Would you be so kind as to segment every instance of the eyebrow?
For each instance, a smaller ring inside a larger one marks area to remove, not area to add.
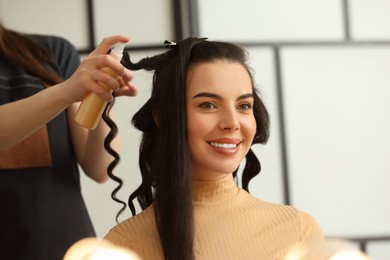
[[[222,96],[214,93],[205,92],[201,92],[201,93],[196,94],[192,99],[203,97],[216,98],[214,99],[222,100],[223,98]],[[253,94],[251,93],[247,93],[249,94],[244,94],[240,96],[236,99],[237,101],[249,98],[253,98]]]

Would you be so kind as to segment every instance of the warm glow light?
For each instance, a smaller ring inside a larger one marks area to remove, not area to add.
[[[361,253],[360,252],[348,251],[344,251],[346,252],[341,252],[337,253],[328,259],[331,260],[368,260],[369,258]]]
[[[336,239],[328,239],[320,243],[315,243],[311,245],[303,246],[296,246],[291,249],[285,257],[284,260],[367,260],[371,259],[360,251],[349,242],[344,240]]]
[[[68,250],[65,255],[63,260],[108,260],[106,259],[115,260],[141,260],[141,258],[131,251],[125,248],[120,247],[113,244],[105,240],[99,239],[94,237],[90,237],[81,240],[72,245]]]
[[[115,260],[133,260],[137,259],[130,255],[126,252],[121,251],[117,249],[101,249],[99,250],[98,250],[94,253],[89,256],[88,255],[88,260],[106,260],[110,259]]]

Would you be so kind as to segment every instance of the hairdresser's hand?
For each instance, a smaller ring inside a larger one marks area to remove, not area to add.
[[[114,91],[113,95],[116,96],[136,96],[138,91],[137,87],[132,83],[132,80],[134,76],[132,71],[131,71],[124,67],[123,74],[117,77],[118,82],[120,87],[116,90]]]
[[[133,76],[132,72],[126,68],[107,53],[112,45],[116,44],[118,42],[129,42],[129,37],[119,35],[110,37],[104,38],[102,42],[98,45],[94,51],[84,58],[80,65],[73,75],[67,80],[61,84],[63,87],[63,96],[69,104],[80,101],[90,92],[93,92],[107,101],[112,100],[112,95],[119,96],[133,96],[137,94],[137,88],[132,82]],[[119,75],[116,79],[104,71],[106,67],[110,69],[116,74]],[[114,94],[109,93],[102,85],[102,83],[114,91]]]

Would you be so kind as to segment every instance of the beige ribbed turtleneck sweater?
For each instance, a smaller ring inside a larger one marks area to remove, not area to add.
[[[237,187],[231,175],[219,181],[193,181],[193,199],[195,223],[195,237],[194,250],[196,259],[216,260],[221,259],[248,260],[252,259],[261,260],[283,259],[284,256],[291,247],[316,240],[323,240],[323,235],[319,226],[315,219],[309,215],[292,207],[270,203],[256,198],[249,194],[244,190]],[[159,238],[155,224],[153,208],[149,207],[139,214],[124,221],[111,229],[104,238],[116,244],[131,249],[141,256],[142,260],[163,259]]]

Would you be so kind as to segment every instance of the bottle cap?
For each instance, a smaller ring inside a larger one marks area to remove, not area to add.
[[[113,46],[111,50],[110,55],[116,57],[119,61],[122,57],[124,48],[125,48],[126,43],[123,43],[119,42],[117,43]]]

